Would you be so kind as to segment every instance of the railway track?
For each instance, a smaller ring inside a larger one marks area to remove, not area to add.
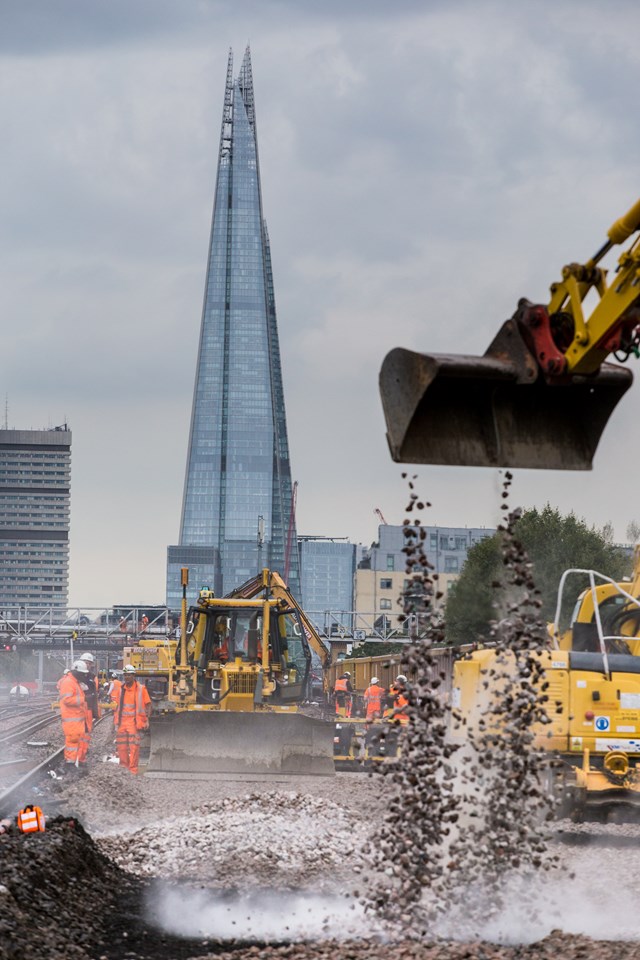
[[[45,697],[40,697],[25,703],[13,703],[0,708],[0,722],[33,713],[34,709],[43,709],[51,704],[51,698]]]
[[[27,737],[46,726],[59,719],[58,714],[49,710],[29,717],[22,723],[13,728],[5,734],[0,736],[0,749],[4,746],[10,744]]]
[[[49,754],[43,759],[32,764],[15,783],[0,792],[0,818],[11,817],[23,806],[29,791],[52,770],[61,764],[64,754],[64,747],[60,747]],[[11,770],[12,764],[15,770],[20,771],[18,764],[30,762],[25,758],[6,761],[6,767],[0,767],[0,772],[4,769]],[[94,730],[111,714],[105,714],[99,719],[94,721]],[[54,713],[52,719],[59,719]]]

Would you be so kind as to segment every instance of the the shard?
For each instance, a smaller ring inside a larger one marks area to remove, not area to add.
[[[167,602],[172,610],[180,608],[180,566],[190,567],[190,599],[204,585],[223,595],[266,566],[285,575],[293,591],[299,594],[299,560],[269,240],[263,217],[250,51],[247,47],[238,76],[234,80],[232,52],[228,62],[214,206],[184,488],[179,545],[168,547]]]

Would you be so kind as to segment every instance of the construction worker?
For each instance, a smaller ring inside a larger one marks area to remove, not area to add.
[[[60,700],[60,711],[65,741],[64,755],[66,776],[75,775],[81,770],[86,773],[86,767],[80,767],[86,762],[87,736],[86,724],[87,718],[87,707],[84,689],[87,685],[86,678],[89,672],[86,660],[77,660],[59,682]]]
[[[122,686],[122,682],[113,671],[110,674],[110,682],[108,688],[108,701],[115,706],[117,704],[119,697],[119,692]]]
[[[368,723],[380,718],[382,714],[382,701],[386,694],[385,688],[380,685],[379,678],[374,676],[364,693],[364,699],[366,711],[365,720]]]
[[[350,681],[351,673],[346,671],[336,679],[334,689],[335,705],[336,715],[351,717],[353,698],[353,688]]]
[[[226,663],[229,659],[230,654],[229,647],[229,639],[226,621],[220,620],[216,623],[215,630],[215,635],[214,646],[212,655],[214,660],[217,660],[222,663]]]
[[[86,684],[85,696],[87,711],[87,732],[86,736],[87,742],[87,754],[91,744],[91,739],[94,720],[98,720],[100,716],[99,695],[99,682],[95,670],[95,658],[92,653],[88,652],[81,655],[80,660],[86,662],[89,671],[85,682]]]
[[[404,725],[409,722],[409,716],[408,711],[409,703],[407,687],[407,678],[403,675],[398,675],[390,687],[389,695],[387,698],[387,708],[384,713],[385,717],[391,720]]]
[[[85,695],[91,716],[91,721],[99,719],[100,715],[99,702],[98,704],[99,681],[95,671],[95,658],[92,653],[88,652],[82,654],[80,659],[86,662],[89,672],[87,680],[88,690]],[[91,729],[92,723],[89,728]]]
[[[145,685],[137,681],[135,668],[130,664],[126,664],[123,670],[124,682],[119,692],[114,715],[114,723],[116,730],[116,744],[120,764],[126,767],[134,774],[138,773],[141,731],[147,729],[152,708],[150,696]]]
[[[149,619],[148,617],[145,613],[142,617],[141,622],[141,633],[144,633],[149,624]]]
[[[70,672],[69,668],[66,668],[63,673],[63,674],[56,683],[56,687],[58,692],[58,696],[60,696],[60,687],[63,680],[68,674]]]

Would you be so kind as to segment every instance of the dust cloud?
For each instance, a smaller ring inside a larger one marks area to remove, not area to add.
[[[341,940],[358,939],[374,934],[377,926],[370,916],[365,919],[363,907],[355,900],[345,895],[320,895],[282,890],[254,890],[242,893],[162,884],[158,882],[153,886],[148,905],[148,916],[155,924],[168,933],[179,936],[267,942],[297,940],[315,940],[328,937]]]

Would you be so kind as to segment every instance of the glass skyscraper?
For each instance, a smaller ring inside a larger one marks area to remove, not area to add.
[[[237,78],[233,79],[233,59],[229,54],[210,245],[188,450],[179,545],[168,547],[167,604],[173,610],[180,608],[180,566],[190,567],[190,600],[204,584],[224,594],[266,566],[285,575],[292,590],[299,594],[299,567],[285,411],[269,241],[262,208],[251,61],[248,47]]]

